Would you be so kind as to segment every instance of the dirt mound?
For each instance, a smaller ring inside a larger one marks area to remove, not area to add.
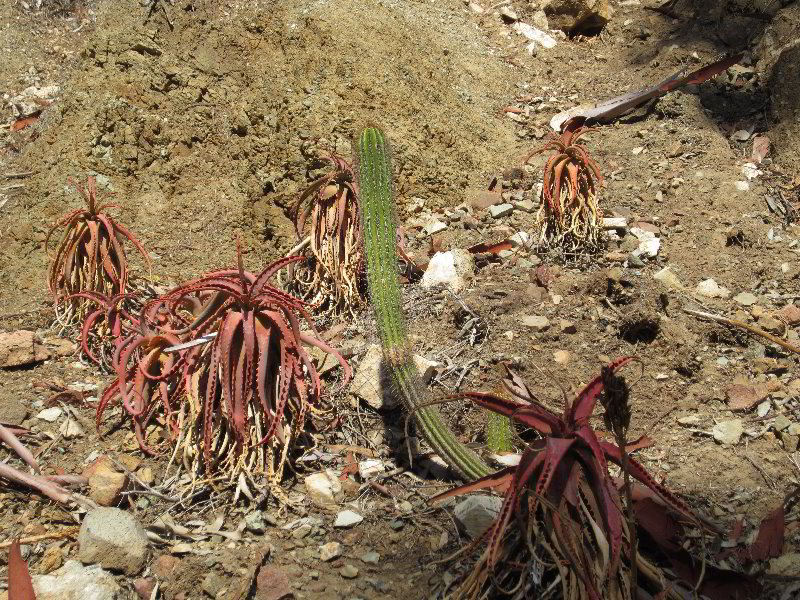
[[[323,164],[318,157],[331,150],[349,157],[353,132],[366,121],[380,121],[394,136],[400,198],[419,197],[435,205],[463,202],[465,188],[506,163],[515,152],[513,130],[497,109],[510,92],[509,67],[489,51],[486,40],[457,15],[464,11],[458,1],[422,9],[392,2],[309,1],[254,2],[236,9],[223,10],[215,3],[184,2],[152,12],[110,2],[99,8],[97,23],[57,103],[43,114],[38,138],[24,148],[21,166],[38,172],[27,184],[25,203],[14,210],[16,240],[6,251],[23,260],[12,260],[5,281],[31,281],[31,290],[41,290],[45,265],[44,253],[36,252],[45,227],[79,199],[64,186],[68,177],[94,172],[122,207],[122,218],[156,255],[154,271],[163,276],[189,276],[232,260],[234,232],[240,233],[261,261],[294,242],[284,209]],[[9,310],[24,299],[10,292]]]

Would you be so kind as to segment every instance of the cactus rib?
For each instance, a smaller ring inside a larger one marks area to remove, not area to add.
[[[396,222],[389,149],[383,131],[374,127],[365,128],[357,141],[356,160],[358,171],[368,282],[385,361],[389,366],[393,382],[399,392],[407,410],[411,413],[425,440],[460,476],[468,480],[480,478],[490,473],[490,469],[476,454],[461,443],[445,423],[439,411],[434,406],[423,406],[426,402],[426,390],[415,364],[403,312],[401,291],[397,281]]]

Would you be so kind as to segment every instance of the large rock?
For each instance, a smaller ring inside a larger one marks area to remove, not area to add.
[[[98,566],[85,567],[77,561],[70,560],[61,568],[47,575],[34,576],[32,580],[37,600],[122,600],[127,597],[112,575]]]
[[[551,28],[558,29],[572,35],[580,33],[595,33],[602,29],[612,17],[612,10],[607,0],[550,0],[544,3],[542,7]]]
[[[394,392],[389,367],[383,360],[382,350],[379,345],[373,344],[368,347],[367,351],[358,364],[350,389],[351,392],[363,400],[371,407],[376,410],[391,410],[400,404],[401,398]],[[438,364],[419,355],[414,355],[413,359],[424,383],[428,383],[435,373]]]
[[[0,333],[0,367],[5,368],[12,367],[23,366],[43,361],[50,357],[50,352],[36,337],[33,331],[23,330],[19,331]]]
[[[473,495],[468,497],[457,504],[454,510],[454,516],[459,526],[469,537],[474,539],[481,536],[495,520],[502,506],[503,499],[497,496],[477,495]]]
[[[135,574],[142,570],[148,558],[148,539],[142,526],[131,514],[116,508],[98,508],[90,511],[84,519],[78,537],[79,550],[77,559],[86,564],[99,564],[106,569],[123,572],[129,575]]]

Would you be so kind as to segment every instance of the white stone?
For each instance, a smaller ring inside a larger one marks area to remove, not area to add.
[[[372,343],[358,363],[353,380],[350,386],[350,392],[365,402],[375,410],[390,410],[398,406],[401,401],[398,395],[393,392],[393,388],[390,371],[383,361],[383,355],[381,347]],[[419,355],[414,355],[413,360],[423,381],[427,384],[434,375],[439,364]]]
[[[753,163],[745,163],[741,168],[741,173],[747,180],[751,180],[757,178],[764,173]]]
[[[492,218],[500,218],[511,214],[514,208],[512,204],[508,203],[504,203],[500,204],[489,206],[489,212]]]
[[[603,229],[627,229],[627,219],[624,217],[604,217],[602,220],[602,225]]]
[[[744,192],[745,192],[749,191],[750,187],[749,183],[746,181],[736,181],[734,184],[737,191]]]
[[[340,528],[348,528],[358,524],[363,521],[363,516],[351,510],[345,510],[338,513],[333,527]]]
[[[718,285],[714,279],[709,278],[698,283],[695,289],[698,294],[705,297],[714,298],[729,298],[731,294],[730,290],[724,287]]]
[[[381,460],[373,459],[367,459],[359,462],[358,468],[359,470],[359,475],[362,480],[367,480],[381,473],[385,470],[384,464]]]
[[[36,416],[37,419],[43,420],[50,423],[54,422],[60,418],[63,413],[62,409],[59,407],[52,407],[43,410],[39,412]]]
[[[521,318],[521,323],[523,326],[531,328],[538,332],[541,332],[546,330],[551,326],[548,318],[544,316],[530,315],[526,315]]]
[[[715,425],[712,430],[712,434],[715,440],[724,445],[733,445],[737,444],[743,432],[743,424],[741,419],[735,419],[733,420],[723,421]]]
[[[455,293],[462,291],[468,286],[474,272],[475,265],[474,258],[467,250],[457,249],[446,252],[437,252],[431,259],[421,281],[422,288],[430,288],[439,284],[443,284]]]
[[[503,499],[497,496],[477,495],[473,495],[458,503],[454,510],[454,516],[461,529],[471,538],[476,538],[481,536],[493,523],[500,511],[502,505]]]
[[[432,219],[425,225],[424,230],[427,235],[433,235],[446,229],[447,229],[447,224],[441,221],[436,219]]]
[[[70,417],[60,426],[59,431],[65,439],[71,439],[81,437],[85,434],[80,424],[75,419]]]
[[[529,24],[521,22],[516,22],[512,27],[512,29],[529,40],[532,43],[527,47],[529,52],[533,52],[538,44],[539,45],[547,49],[554,47],[558,43],[555,39],[547,33]]]
[[[33,585],[37,600],[122,600],[127,597],[112,575],[98,566],[84,567],[79,561],[69,560],[61,568],[46,575],[39,575],[32,578]]]
[[[320,472],[309,475],[305,478],[304,483],[309,497],[314,504],[321,507],[326,507],[336,504],[336,495],[341,493],[341,485],[336,475],[331,472]]]
[[[514,247],[523,246],[528,245],[530,237],[528,233],[524,231],[519,231],[513,235],[508,239]]]

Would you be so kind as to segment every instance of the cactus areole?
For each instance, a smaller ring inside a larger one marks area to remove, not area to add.
[[[424,406],[428,400],[425,387],[414,363],[402,306],[402,296],[397,279],[398,267],[396,251],[396,218],[390,156],[387,140],[380,128],[368,127],[363,130],[356,141],[356,160],[363,219],[363,233],[367,263],[367,275],[371,299],[375,312],[384,358],[390,369],[393,383],[427,443],[462,477],[469,480],[483,477],[492,471],[476,454],[461,443],[445,423],[439,411],[434,406]]]

